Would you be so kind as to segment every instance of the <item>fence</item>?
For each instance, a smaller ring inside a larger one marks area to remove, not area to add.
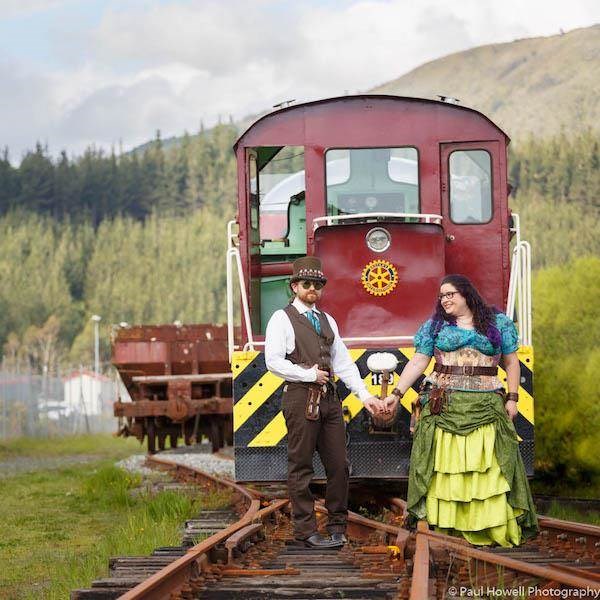
[[[23,436],[44,437],[55,435],[88,433],[111,432],[116,430],[116,423],[112,413],[112,405],[117,395],[117,384],[115,380],[103,375],[98,375],[87,369],[78,369],[53,376],[30,373],[16,373],[0,371],[0,439],[5,439]]]

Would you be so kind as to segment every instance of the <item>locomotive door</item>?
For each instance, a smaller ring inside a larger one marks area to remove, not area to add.
[[[446,274],[457,273],[464,274],[472,280],[488,303],[504,309],[508,280],[508,235],[506,219],[501,218],[506,212],[506,159],[501,154],[501,144],[496,141],[480,142],[440,144],[440,164],[442,212],[446,237]]]
[[[250,262],[249,281],[249,305],[252,330],[255,332],[260,330],[260,282],[261,266],[260,243],[260,213],[258,157],[255,150],[247,150],[247,190],[249,202],[248,236],[249,240],[249,258]]]

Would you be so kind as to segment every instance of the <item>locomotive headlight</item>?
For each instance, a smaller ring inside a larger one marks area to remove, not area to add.
[[[375,228],[370,230],[366,236],[366,241],[368,248],[375,252],[382,252],[386,250],[390,247],[391,241],[391,237],[388,231],[382,228]]]

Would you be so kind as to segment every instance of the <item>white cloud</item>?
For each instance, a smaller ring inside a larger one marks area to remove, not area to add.
[[[0,66],[0,86],[11,91],[8,99],[0,98],[6,123],[0,144],[8,143],[16,157],[38,139],[48,139],[52,148],[79,152],[90,142],[108,146],[122,140],[126,149],[149,139],[159,127],[165,136],[181,134],[184,129],[195,131],[201,119],[208,125],[232,113],[238,119],[291,97],[300,101],[367,89],[396,77],[429,60],[478,45],[537,35],[547,35],[600,21],[600,4],[595,0],[571,0],[570,4],[512,0],[497,2],[466,0],[450,5],[444,0],[415,3],[404,0],[363,0],[324,5],[256,0],[251,3],[240,0],[175,0],[169,3],[125,2],[110,4],[93,30],[83,30],[72,36],[63,31],[55,42],[64,59],[60,69],[46,73],[43,64],[26,70],[15,59]],[[51,0],[27,0],[28,9],[52,5]],[[8,0],[14,11],[18,5],[15,0]]]
[[[65,4],[67,0],[3,0],[0,3],[0,18],[9,18],[27,16],[34,14],[41,11],[46,11]]]
[[[239,65],[249,61],[273,61],[293,50],[293,42],[286,27],[287,16],[281,14],[278,18],[268,10],[268,3],[253,3],[236,0],[221,2],[213,0],[196,0],[187,2],[157,5],[141,13],[137,10],[108,10],[94,35],[95,47],[93,53],[98,58],[109,61],[123,58],[138,61],[145,65],[168,62],[181,62],[214,73],[222,74],[236,71]]]
[[[33,147],[36,141],[48,141],[54,134],[53,123],[60,118],[59,108],[52,94],[54,83],[52,77],[33,72],[28,72],[15,62],[3,61],[0,65],[0,76],[1,86],[4,91],[0,96],[0,112],[3,116],[3,124],[0,136],[0,146],[9,146],[12,160],[17,160],[21,158],[21,153],[28,147]]]

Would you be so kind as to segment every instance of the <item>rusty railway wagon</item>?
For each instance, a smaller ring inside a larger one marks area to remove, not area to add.
[[[363,95],[335,98],[287,107],[259,119],[235,143],[238,174],[238,213],[227,229],[227,299],[228,319],[223,362],[211,372],[223,375],[231,363],[233,440],[238,481],[281,481],[287,477],[286,430],[280,404],[284,382],[266,370],[264,355],[264,331],[271,314],[290,300],[289,278],[295,258],[307,255],[320,256],[329,281],[320,307],[335,316],[342,336],[371,393],[381,393],[381,374],[370,372],[366,362],[371,354],[382,351],[394,353],[399,365],[388,381],[391,385],[414,352],[413,336],[420,324],[430,316],[441,278],[450,272],[468,275],[488,302],[515,319],[520,337],[521,381],[519,411],[515,423],[526,468],[532,474],[534,445],[533,350],[531,340],[530,245],[521,238],[518,216],[508,206],[507,153],[509,137],[483,114],[455,103],[381,95]],[[406,479],[411,443],[409,431],[410,407],[417,394],[419,380],[404,397],[396,422],[384,430],[376,426],[355,396],[340,382],[338,388],[345,415],[352,478]],[[234,305],[241,305],[241,330],[234,329]],[[323,476],[323,467],[315,456],[316,477]]]
[[[122,327],[115,330],[113,338],[113,362],[132,401],[125,401],[121,398],[114,404],[114,413],[119,419],[119,434],[125,436],[133,435],[142,442],[146,437],[149,453],[164,449],[168,437],[171,447],[176,447],[180,437],[188,445],[200,440],[203,435],[210,440],[214,452],[232,441],[232,386],[227,349],[227,334],[225,326],[209,325],[163,325]]]

